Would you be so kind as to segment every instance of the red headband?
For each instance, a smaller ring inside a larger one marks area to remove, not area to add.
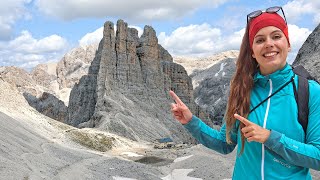
[[[286,23],[282,17],[276,13],[265,13],[265,12],[263,13],[257,17],[256,17],[250,21],[249,34],[249,40],[251,49],[252,49],[253,41],[254,38],[257,32],[261,29],[268,26],[273,26],[278,28],[283,32],[286,37],[289,44],[290,44],[289,40],[288,31],[288,27]]]

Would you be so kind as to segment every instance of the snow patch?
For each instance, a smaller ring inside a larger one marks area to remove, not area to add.
[[[222,70],[223,72],[224,66],[228,63],[221,63],[220,65],[220,69],[215,75],[216,78]],[[223,76],[223,75],[222,74],[222,76]]]
[[[121,155],[125,155],[129,157],[140,157],[144,155],[140,155],[132,152],[124,152],[122,153],[121,154]]]
[[[181,157],[174,160],[175,164],[177,162],[183,161],[193,156],[194,155],[188,155],[190,156]]]
[[[113,180],[136,180],[138,179],[127,178],[123,177],[113,176]]]
[[[162,180],[203,180],[200,178],[188,177],[187,175],[194,170],[192,169],[174,169],[170,174],[165,177],[162,178]]]

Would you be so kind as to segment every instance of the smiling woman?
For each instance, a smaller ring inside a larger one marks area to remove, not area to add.
[[[309,120],[306,133],[298,119],[298,108],[295,100],[296,86],[298,78],[286,61],[290,46],[287,23],[284,18],[277,14],[282,7],[271,7],[264,11],[259,10],[249,14],[248,22],[236,64],[236,71],[231,81],[229,98],[224,123],[219,131],[211,128],[201,121],[198,117],[194,116],[188,108],[172,90],[170,94],[176,103],[171,105],[171,110],[175,118],[188,129],[195,138],[204,145],[223,154],[231,153],[238,144],[237,155],[232,179],[254,179],[311,179],[309,168],[320,170],[320,95],[320,85],[312,80],[308,80],[309,88]]]
[[[289,41],[288,28],[284,19],[276,13],[277,11],[272,12],[274,13],[269,12],[261,14],[253,19],[250,23],[249,34],[249,38],[250,46],[253,52],[252,57],[256,59],[260,67],[260,72],[264,75],[270,74],[281,68],[285,66],[288,53],[291,49]],[[278,12],[280,8],[283,13],[282,8],[278,7]]]
[[[263,28],[258,32],[254,38],[254,41],[252,46],[252,50],[253,52],[252,57],[256,59],[260,67],[260,70],[261,74],[266,75],[273,73],[273,72],[284,67],[286,63],[286,59],[287,55],[290,50],[290,46],[284,34],[279,28],[273,26],[269,26],[264,28]]]

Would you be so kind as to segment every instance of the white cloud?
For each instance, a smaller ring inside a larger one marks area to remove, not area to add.
[[[30,18],[30,14],[29,14],[24,6],[24,5],[29,3],[32,1],[30,0],[1,0],[0,3],[0,40],[8,40],[10,37],[13,30],[12,27],[18,19],[23,18]]]
[[[103,27],[100,27],[100,28],[94,31],[95,32],[88,33],[79,40],[79,44],[80,46],[84,46],[92,44],[99,43],[103,36]]]
[[[320,23],[320,13],[319,13],[315,15],[313,21],[317,23]]]
[[[320,1],[318,0],[294,0],[287,3],[287,4],[283,6],[286,16],[289,21],[290,22],[294,22],[300,20],[303,15],[309,15],[313,16],[313,22],[316,24],[320,23]]]
[[[44,13],[50,16],[57,17],[61,19],[67,20],[71,20],[79,18],[90,17],[94,17],[105,18],[106,16],[111,17],[119,17],[123,18],[127,20],[143,20],[144,22],[148,20],[165,20],[178,18],[188,14],[192,13],[196,10],[201,7],[210,7],[214,8],[228,0],[187,0],[189,1],[181,0],[173,0],[175,1],[167,0],[158,1],[142,0],[131,1],[125,0],[94,0],[88,1],[68,0],[36,0],[35,3],[38,8]]]
[[[290,25],[289,23],[288,27],[289,31],[289,36],[291,47],[291,51],[288,55],[288,62],[291,63],[293,62],[299,50],[307,38],[307,37],[313,32],[306,28],[301,28],[295,25]]]
[[[99,28],[93,32],[88,33],[82,37],[79,41],[79,45],[82,46],[84,46],[92,44],[99,43],[103,36],[103,27],[101,27]],[[128,27],[137,29],[138,33],[139,38],[141,36],[143,32],[142,28],[141,28],[137,26],[130,26]],[[115,30],[116,32],[116,29]]]
[[[22,31],[20,36],[17,37],[13,40],[8,43],[8,48],[9,48],[13,51],[17,52],[30,53],[47,53],[59,51],[66,47],[66,40],[65,40],[61,37],[57,35],[52,35],[39,40],[34,39],[31,34],[27,31]]]
[[[26,68],[30,68],[40,63],[44,63],[50,61],[55,61],[60,60],[62,54],[67,48],[67,41],[61,37],[57,35],[53,35],[40,39],[36,39],[27,31],[22,31],[20,35],[14,39],[8,42],[0,42],[0,66],[5,66],[12,65],[21,67]]]
[[[223,47],[222,51],[231,50],[236,50],[234,49],[238,50],[239,49],[245,32],[245,28],[244,28],[240,30],[235,32],[229,36],[223,38],[223,40],[219,43],[225,44],[224,49]]]
[[[221,34],[220,29],[213,28],[208,24],[205,23],[200,25],[191,25],[184,27],[180,27],[172,32],[172,34],[168,36],[163,32],[158,35],[159,43],[171,53],[174,55],[188,55],[186,54],[195,55],[199,55],[214,49],[214,39],[220,38]]]
[[[163,31],[158,35],[159,43],[173,55],[184,56],[205,56],[210,55],[224,51],[229,50],[235,49],[239,49],[242,38],[244,33],[244,29],[234,33],[228,36],[222,34],[222,30],[212,27],[208,24],[205,23],[200,25],[190,25],[185,27],[181,27],[173,31],[171,35],[166,35]]]

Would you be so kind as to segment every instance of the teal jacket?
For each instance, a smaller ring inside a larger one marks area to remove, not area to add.
[[[256,142],[246,142],[243,154],[239,156],[241,148],[241,139],[239,127],[239,120],[236,125],[231,137],[234,144],[227,144],[226,139],[226,127],[224,123],[219,131],[215,130],[208,126],[195,116],[193,116],[191,121],[185,126],[198,141],[209,148],[224,154],[232,152],[238,143],[237,152],[237,156],[233,173],[233,179],[238,180],[244,179],[247,180],[253,179],[254,180],[295,179],[299,180],[306,179],[312,179],[308,168],[320,170],[320,85],[313,81],[309,81],[309,89],[310,93],[309,100],[309,120],[306,134],[298,121],[298,110],[294,95],[293,83],[290,83],[251,113],[248,115],[248,120],[272,131],[267,141],[263,144]],[[294,76],[291,66],[287,64],[284,68],[266,76],[261,75],[259,72],[254,76],[254,86],[251,93],[251,109],[254,107],[288,81]],[[297,77],[295,74],[295,84],[298,84]]]

